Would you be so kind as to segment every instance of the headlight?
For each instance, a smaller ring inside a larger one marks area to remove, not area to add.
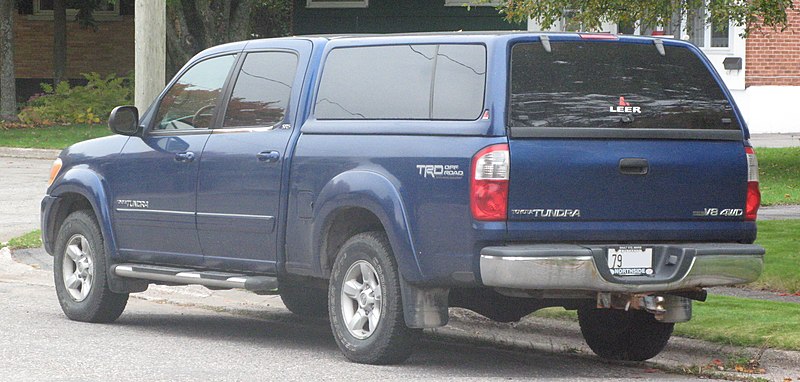
[[[62,167],[62,160],[58,157],[53,163],[50,172],[48,183],[48,187],[50,187],[54,181],[56,177],[60,171]]]

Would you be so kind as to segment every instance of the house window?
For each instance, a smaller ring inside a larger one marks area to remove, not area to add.
[[[565,32],[584,32],[583,24],[579,21],[575,19],[575,11],[567,9],[563,13],[563,18],[562,18],[560,31]]]
[[[730,45],[730,29],[728,24],[720,28],[712,23],[706,23],[708,12],[704,6],[696,11],[689,14],[686,21],[686,26],[684,29],[690,41],[699,47],[706,48],[728,48]]]
[[[101,18],[105,16],[118,16],[120,12],[119,0],[101,1],[97,8],[93,13],[94,18]],[[33,12],[34,16],[46,16],[52,18],[53,12],[54,0],[33,0]],[[78,1],[74,0],[65,0],[68,16],[75,16],[78,12]]]
[[[307,0],[306,8],[368,8],[368,0],[326,0]]]
[[[706,23],[709,15],[705,6],[688,13],[685,17],[681,17],[677,12],[671,19],[666,20],[656,27],[649,27],[631,24],[618,24],[618,33],[623,34],[634,34],[658,36],[687,40],[699,47],[705,49],[725,49],[730,48],[731,41],[730,26],[727,24],[720,28],[712,23]]]
[[[661,26],[654,28],[640,28],[641,35],[662,35],[666,37],[677,38],[689,41],[701,48],[730,48],[730,29],[729,25],[724,25],[721,29],[712,23],[707,23],[709,14],[705,6],[704,6],[689,12],[686,16],[682,17],[676,13],[671,20],[666,20]]]

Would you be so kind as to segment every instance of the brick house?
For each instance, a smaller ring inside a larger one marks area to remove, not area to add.
[[[788,28],[782,32],[767,28],[751,32],[745,43],[745,89],[734,94],[746,118],[751,131],[769,133],[800,133],[800,120],[797,116],[798,101],[800,103],[800,0],[794,0],[795,9],[789,13]]]
[[[781,32],[766,28],[755,31],[748,38],[746,44],[746,54],[748,58],[748,64],[746,72],[746,86],[800,86],[800,1],[795,1],[796,10],[789,14],[789,25],[787,31]]]
[[[82,73],[97,72],[104,76],[112,73],[122,75],[132,72],[134,68],[134,33],[133,0],[122,0],[109,5],[105,8],[95,12],[94,16],[97,21],[97,30],[82,28],[74,20],[76,10],[68,10],[67,21],[67,53],[66,76],[72,83],[83,83]],[[40,83],[45,82],[51,83],[53,74],[53,23],[52,0],[24,0],[19,3],[17,13],[14,20],[14,57],[18,100],[23,102],[36,93],[41,92]]]

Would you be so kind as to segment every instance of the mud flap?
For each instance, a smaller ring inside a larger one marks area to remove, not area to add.
[[[400,281],[405,323],[410,328],[432,328],[444,326],[448,323],[449,318],[448,309],[448,304],[449,288],[432,288],[420,287],[410,284],[402,276]]]

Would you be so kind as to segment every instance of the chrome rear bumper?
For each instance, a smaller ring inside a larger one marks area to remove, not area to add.
[[[614,245],[575,245],[563,244],[517,245],[485,248],[481,251],[480,272],[483,284],[492,287],[531,290],[572,290],[631,293],[674,291],[703,287],[743,284],[755,281],[759,276],[763,268],[764,249],[758,245],[734,244],[689,243],[679,244],[647,245],[660,255],[654,259],[657,272],[651,276],[612,276],[604,260],[607,248]]]

